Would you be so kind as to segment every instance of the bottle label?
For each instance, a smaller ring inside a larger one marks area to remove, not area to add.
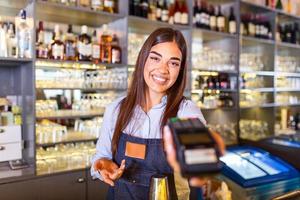
[[[199,13],[197,13],[195,17],[195,23],[199,24],[200,22],[201,24],[201,14]]]
[[[210,26],[212,29],[216,27],[217,26],[216,17],[217,16],[210,16]]]
[[[74,43],[70,42],[66,42],[66,46],[65,44],[66,48],[66,57],[75,57],[75,48]]]
[[[91,3],[92,7],[98,7],[102,6],[102,1],[100,0],[92,0]]]
[[[163,10],[162,13],[161,20],[164,22],[168,22],[169,15],[168,17],[169,14],[169,11],[167,10]]]
[[[156,11],[156,18],[159,19],[161,18],[162,14],[162,12],[160,8],[157,8]]]
[[[110,0],[105,0],[104,2],[104,6],[107,7],[113,8],[114,6],[114,1]]]
[[[121,61],[121,55],[120,51],[116,49],[112,49],[112,63],[120,63]]]
[[[178,23],[177,24],[181,23],[181,13],[180,12],[176,12],[174,15],[174,23]]]
[[[206,23],[206,15],[203,11],[201,14],[200,12],[200,23],[201,25],[205,25]]]
[[[188,24],[188,14],[186,13],[182,13],[181,16],[181,24],[185,24],[184,25]]]
[[[230,21],[229,24],[229,33],[234,34],[236,33],[236,22],[234,21]]]
[[[85,44],[81,42],[78,42],[78,51],[81,55],[86,56],[91,56],[92,52],[92,47],[90,43],[89,44]]]
[[[218,17],[217,20],[217,26],[220,28],[224,28],[225,26],[225,21],[224,17]]]
[[[99,59],[100,57],[100,46],[98,45],[92,45],[92,58],[95,59]]]
[[[53,55],[54,59],[58,59],[58,58],[62,59],[64,54],[64,46],[62,45],[54,44],[52,47],[52,57]]]
[[[249,33],[251,36],[255,35],[255,25],[253,23],[249,23]]]

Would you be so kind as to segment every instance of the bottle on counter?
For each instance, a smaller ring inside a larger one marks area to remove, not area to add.
[[[64,58],[64,44],[61,40],[60,29],[59,25],[55,25],[54,36],[54,40],[52,44],[51,43],[50,58],[52,59],[59,60],[63,60]]]
[[[103,33],[102,33],[100,46],[101,51],[100,56],[101,62],[106,63],[110,63],[111,61],[111,47],[112,37],[108,32],[108,28],[106,24],[104,24],[103,27]]]
[[[81,34],[79,36],[77,45],[78,53],[78,60],[83,61],[91,61],[92,47],[91,41],[91,37],[87,34],[88,32],[88,27],[84,25],[84,26],[81,27]]]
[[[68,29],[66,34],[65,37],[65,60],[70,60],[74,61],[77,60],[77,51],[75,37],[73,33],[72,27],[71,23],[69,26],[68,24]]]
[[[17,35],[18,53],[18,57],[23,58],[31,58],[31,40],[32,42],[31,32],[30,28],[26,21],[26,12],[25,10],[21,10],[20,13],[20,23],[18,27],[17,28]]]
[[[118,35],[114,34],[112,39],[111,48],[112,53],[111,58],[111,63],[121,63],[122,53],[122,51],[119,45],[119,41],[117,36]]]
[[[92,40],[92,61],[97,64],[98,63],[100,62],[100,43],[99,45],[97,34],[97,30],[94,30]]]

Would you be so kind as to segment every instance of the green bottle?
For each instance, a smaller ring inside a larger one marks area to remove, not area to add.
[[[281,0],[277,0],[276,7],[276,9],[281,10],[283,9],[283,6]]]

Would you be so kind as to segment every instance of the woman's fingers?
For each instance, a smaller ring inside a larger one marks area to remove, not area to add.
[[[197,177],[194,177],[190,179],[189,182],[191,186],[197,187],[201,187],[208,181],[206,179]]]
[[[164,148],[166,152],[167,160],[170,165],[174,170],[174,171],[179,172],[180,170],[179,164],[176,157],[176,153],[175,146],[173,140],[172,133],[169,127],[165,125],[164,130],[163,138],[164,142]]]
[[[119,168],[113,171],[115,172],[111,173],[110,173],[109,177],[113,180],[115,180],[121,177],[124,171],[125,167],[125,159],[123,159]]]
[[[221,153],[221,155],[224,155],[225,153],[226,146],[223,139],[222,138],[219,133],[214,130],[210,129],[209,129],[211,133],[215,140],[216,141]]]
[[[113,187],[114,185],[113,179],[112,181],[109,176],[110,173],[108,171],[104,170],[99,170],[99,172],[101,175],[103,179],[103,181]]]

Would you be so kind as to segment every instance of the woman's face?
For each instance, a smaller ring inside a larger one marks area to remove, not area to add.
[[[165,43],[160,43],[156,45],[151,48],[150,52],[145,64],[144,71],[144,78],[149,90],[149,92],[164,95],[169,88],[176,82],[180,69],[182,58],[182,54],[180,50],[175,42],[163,42]]]

